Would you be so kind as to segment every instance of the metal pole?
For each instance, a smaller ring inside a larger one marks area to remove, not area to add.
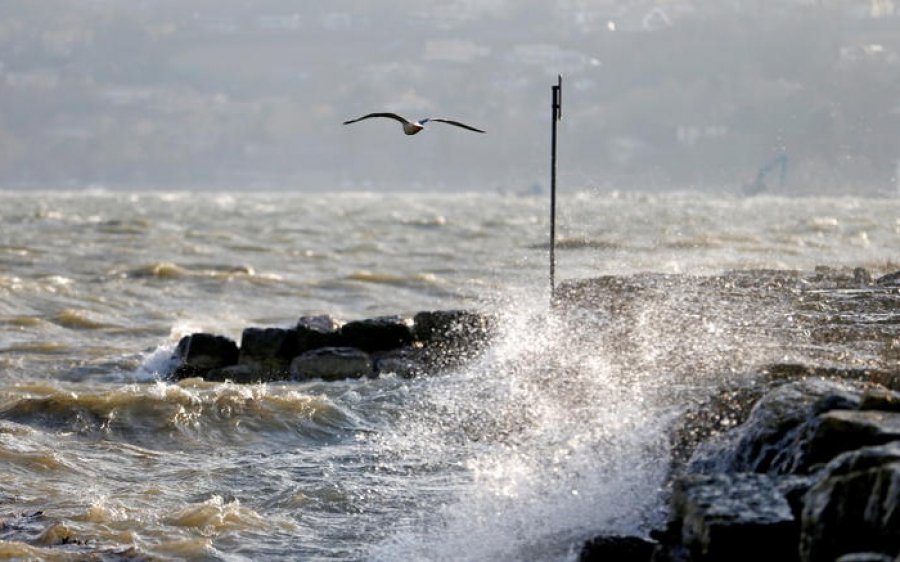
[[[550,271],[551,301],[555,295],[555,271],[556,217],[556,182],[557,160],[557,124],[561,117],[562,80],[559,74],[557,85],[552,86],[551,141],[551,179],[550,183],[551,193],[550,241]]]

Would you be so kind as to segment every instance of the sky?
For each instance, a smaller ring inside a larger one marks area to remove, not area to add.
[[[10,0],[0,5],[0,188],[216,189],[367,190],[496,190],[523,193],[546,191],[549,179],[550,87],[563,75],[563,118],[559,125],[559,182],[575,189],[642,190],[700,189],[740,193],[896,193],[900,167],[900,7],[890,0],[352,0],[317,2],[292,0]],[[487,130],[485,136],[437,122],[416,136],[403,136],[399,123],[374,119],[344,127],[341,122],[373,111],[394,111],[413,119],[444,116]]]

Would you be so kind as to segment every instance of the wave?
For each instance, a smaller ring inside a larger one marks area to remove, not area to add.
[[[224,531],[243,530],[265,530],[271,527],[272,523],[254,510],[241,504],[238,500],[226,501],[220,496],[214,496],[208,500],[198,504],[193,504],[179,510],[165,519],[168,524],[178,527],[197,529],[201,530],[204,534],[218,534]]]
[[[20,424],[55,430],[69,431],[152,446],[167,444],[172,440],[209,444],[224,441],[251,441],[280,433],[318,443],[332,439],[352,429],[353,423],[346,414],[326,398],[283,387],[249,386],[209,383],[194,379],[188,379],[175,384],[160,382],[149,384],[133,384],[112,390],[76,393],[59,388],[36,388],[32,385],[12,387],[0,406],[0,418]]]
[[[152,278],[164,280],[199,277],[229,279],[243,277],[251,278],[257,276],[255,269],[247,265],[208,265],[189,267],[180,265],[170,262],[157,262],[141,266],[128,271],[123,276],[130,278]]]
[[[54,316],[51,320],[54,323],[65,328],[80,330],[99,330],[116,327],[115,326],[92,319],[88,313],[84,311],[71,309],[66,309]]]
[[[411,287],[436,286],[440,284],[440,278],[434,274],[426,273],[407,275],[399,275],[380,272],[375,272],[368,270],[360,270],[354,272],[347,276],[347,280],[367,283],[389,285],[403,287]]]

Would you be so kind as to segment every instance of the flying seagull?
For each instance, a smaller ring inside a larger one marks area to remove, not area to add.
[[[393,119],[402,123],[404,133],[407,135],[414,135],[423,130],[425,124],[431,121],[444,123],[456,126],[472,131],[480,133],[485,133],[485,131],[476,128],[457,121],[443,118],[426,118],[415,121],[411,121],[401,116],[394,113],[382,112],[371,113],[358,118],[346,121],[342,124],[347,125],[371,118],[380,117]]]

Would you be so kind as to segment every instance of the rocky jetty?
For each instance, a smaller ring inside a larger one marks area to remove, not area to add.
[[[696,313],[678,327],[688,343],[703,323],[716,323],[726,356],[741,362],[740,346],[775,347],[777,354],[800,360],[741,370],[740,382],[726,384],[706,400],[688,407],[672,431],[673,457],[666,526],[643,536],[600,535],[581,546],[580,561],[708,562],[772,560],[792,562],[900,562],[900,272],[875,279],[864,270],[819,269],[811,275],[797,272],[740,272],[702,279],[673,276],[609,277],[565,285],[556,303],[564,313],[581,306],[615,313],[621,317],[650,309],[657,318],[681,323],[685,309]],[[627,344],[634,335],[625,323],[608,327]],[[714,301],[717,306],[704,310],[703,303]]]
[[[574,347],[608,350],[610,362],[621,361],[624,373],[644,368],[648,349],[666,348],[673,405],[687,397],[682,413],[671,429],[672,459],[665,523],[645,536],[598,535],[580,547],[580,561],[737,562],[765,559],[790,562],[900,562],[900,272],[877,277],[864,270],[819,268],[812,272],[778,271],[738,271],[717,276],[645,275],[600,278],[563,283],[554,296],[552,312]],[[340,323],[327,316],[305,317],[289,328],[251,327],[244,330],[240,344],[215,334],[193,334],[182,339],[175,352],[174,378],[194,377],[248,383],[277,380],[333,380],[379,376],[387,372],[410,376],[456,366],[482,353],[496,329],[496,319],[478,312],[458,311],[421,312],[412,318],[390,316]],[[721,381],[699,401],[696,394],[699,379]]]
[[[420,311],[412,319],[399,316],[386,316],[341,323],[328,316],[302,316],[294,327],[249,327],[243,330],[240,345],[224,336],[197,332],[182,338],[174,352],[172,378],[200,377],[212,381],[231,381],[237,383],[254,383],[280,380],[339,379],[374,377],[384,373],[412,376],[427,371],[445,369],[477,356],[485,347],[496,328],[496,319],[491,316],[467,310]]]

